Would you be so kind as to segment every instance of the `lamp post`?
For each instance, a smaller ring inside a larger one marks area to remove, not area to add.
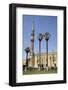
[[[42,32],[41,34],[40,32],[38,36],[39,44],[39,70],[41,70],[41,42],[43,38]]]
[[[25,50],[26,54],[26,69],[28,69],[28,53],[30,52],[30,48],[28,46]]]
[[[46,60],[47,62],[46,67],[48,71],[48,42],[50,35],[47,31],[44,36],[46,41]]]

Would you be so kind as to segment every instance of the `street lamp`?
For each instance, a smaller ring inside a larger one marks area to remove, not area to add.
[[[28,70],[28,53],[30,52],[30,48],[28,46],[26,49],[25,47],[26,57],[26,67]]]
[[[44,36],[46,41],[46,60],[47,62],[46,67],[48,71],[48,42],[50,35],[47,31]]]
[[[41,34],[40,32],[38,36],[39,44],[39,71],[41,68],[41,42],[43,38],[42,32]]]

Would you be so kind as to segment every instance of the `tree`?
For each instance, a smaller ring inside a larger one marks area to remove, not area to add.
[[[42,32],[41,34],[40,32],[38,36],[39,44],[39,71],[41,68],[41,42],[43,38]]]
[[[28,53],[30,52],[30,48],[28,46],[26,49],[25,47],[26,57],[26,67],[28,70]]]
[[[47,64],[46,65],[48,71],[48,42],[50,35],[47,31],[44,36],[46,41],[46,58]]]

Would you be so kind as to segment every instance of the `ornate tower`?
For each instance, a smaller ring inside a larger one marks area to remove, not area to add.
[[[34,43],[35,31],[34,22],[33,20],[32,28],[31,37],[31,41],[30,39],[31,43],[31,60],[32,68],[34,68]]]

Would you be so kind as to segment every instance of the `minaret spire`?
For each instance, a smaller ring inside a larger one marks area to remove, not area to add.
[[[33,18],[32,26],[31,39],[31,50],[32,62],[32,66],[34,69],[34,45],[35,33],[35,28],[34,24],[34,20]]]
[[[33,17],[32,29],[32,31],[35,31],[34,19]]]
[[[35,33],[35,29],[34,20],[33,18],[32,28],[31,37],[31,42],[34,44]]]

